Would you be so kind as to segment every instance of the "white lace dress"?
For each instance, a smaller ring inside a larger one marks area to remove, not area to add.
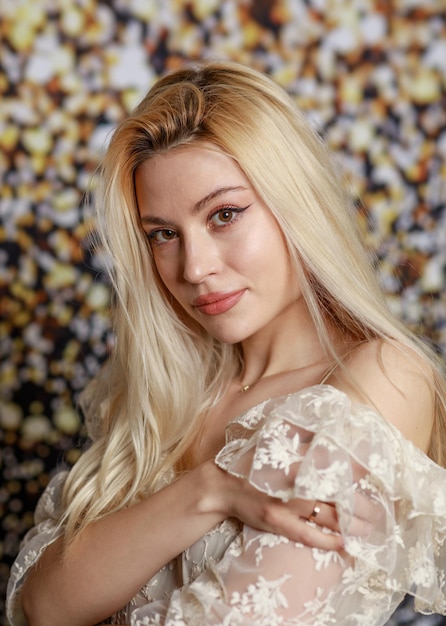
[[[446,614],[446,471],[432,462],[377,413],[366,406],[352,405],[347,396],[329,385],[318,385],[299,392],[258,404],[228,426],[226,444],[216,458],[216,464],[230,473],[247,478],[257,489],[285,500],[295,497],[335,502],[345,546],[343,553],[308,548],[277,535],[257,531],[234,520],[226,520],[160,570],[123,610],[106,621],[110,624],[185,626],[261,626],[340,625],[371,626],[385,624],[406,593],[414,595],[416,611]],[[36,527],[29,532],[12,570],[8,592],[8,611],[12,626],[25,624],[20,607],[20,591],[27,571],[56,536],[57,504],[66,474],[60,474],[51,481],[36,510]],[[366,496],[378,514],[378,520],[363,537],[349,536],[348,531],[357,491]]]

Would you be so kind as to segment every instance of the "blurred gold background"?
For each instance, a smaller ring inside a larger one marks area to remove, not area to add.
[[[112,341],[109,323],[109,295],[106,274],[107,260],[90,250],[91,194],[94,187],[94,170],[114,125],[130,111],[159,75],[190,60],[212,58],[242,61],[268,73],[291,93],[337,154],[358,208],[358,215],[392,308],[412,329],[425,333],[441,354],[446,355],[446,0],[190,0],[0,0],[0,424],[2,478],[0,484],[0,581],[2,597],[9,567],[22,535],[32,524],[32,511],[54,468],[75,463],[84,440],[82,421],[76,409],[76,397],[104,361]],[[414,617],[404,608],[394,622],[409,623]]]

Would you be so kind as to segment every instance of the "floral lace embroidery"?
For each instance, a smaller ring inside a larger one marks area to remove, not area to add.
[[[224,470],[249,481],[255,488],[285,501],[296,497],[332,501],[336,507],[346,549],[339,553],[312,549],[270,533],[262,533],[228,519],[208,533],[176,559],[160,570],[128,604],[107,622],[116,624],[125,622],[137,626],[328,626],[335,624],[354,626],[377,626],[385,624],[406,593],[414,595],[416,610],[446,614],[446,471],[431,461],[369,407],[352,405],[346,395],[328,385],[319,385],[294,394],[261,403],[230,424],[227,431],[227,442],[215,461]],[[61,475],[53,480],[40,502],[36,515],[37,525],[28,535],[12,571],[8,596],[8,613],[12,626],[25,625],[20,607],[20,590],[27,572],[58,534],[58,502],[65,477]],[[367,498],[378,514],[377,520],[362,537],[349,534],[357,495]]]

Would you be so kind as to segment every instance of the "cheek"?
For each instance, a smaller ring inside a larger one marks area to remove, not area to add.
[[[160,290],[166,297],[170,299],[170,295],[172,294],[171,289],[171,285],[169,280],[166,280],[166,276],[160,271],[160,268],[157,263],[153,261],[153,274],[157,284]]]
[[[179,295],[175,287],[176,283],[172,278],[172,276],[165,266],[159,263],[153,262],[153,273],[156,281],[160,290],[164,295],[165,299],[173,305],[175,310],[178,308],[173,304],[177,301],[180,301]]]
[[[284,273],[289,274],[290,264],[286,246],[279,231],[270,224],[267,224],[265,228],[259,229],[251,233],[232,248],[232,254],[237,250],[235,258],[240,266],[250,267],[256,272],[262,272],[265,277],[270,274],[276,274],[276,279],[279,279]]]
[[[269,237],[268,232],[264,229],[258,228],[256,229],[252,229],[247,232],[242,232],[238,234],[238,236],[231,240],[228,246],[228,251],[231,257],[236,260],[241,260],[246,263],[252,261],[260,261],[269,256]]]
[[[196,323],[190,315],[187,305],[187,298],[181,294],[181,290],[178,286],[178,281],[174,280],[170,274],[166,271],[162,274],[157,264],[154,264],[154,274],[160,290],[178,318],[184,323],[190,327],[193,328]]]
[[[160,281],[170,290],[174,285],[177,280],[178,272],[178,268],[177,264],[174,259],[165,254],[161,255],[154,252],[153,259],[154,267]]]

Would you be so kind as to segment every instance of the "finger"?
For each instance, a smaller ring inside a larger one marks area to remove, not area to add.
[[[365,538],[369,537],[372,531],[377,529],[381,526],[385,513],[381,503],[374,499],[369,494],[359,493],[355,493],[355,498],[353,510],[353,514],[350,519],[347,527],[343,529],[348,535],[358,537]]]
[[[334,504],[321,501],[308,501],[309,506],[304,508],[306,512],[302,513],[301,499],[295,501],[290,501],[288,504],[296,513],[300,517],[305,520],[309,520],[314,522],[319,526],[324,527],[333,531],[339,531],[339,528],[337,512]]]
[[[380,521],[384,514],[384,512],[382,504],[371,496],[371,495],[364,492],[356,491],[355,494],[353,512],[356,518],[364,520],[373,525]]]
[[[270,532],[284,536],[294,542],[307,546],[327,550],[333,550],[337,551],[343,547],[343,540],[340,534],[324,527],[295,514],[290,506],[291,502],[285,503],[281,502],[267,507],[264,511],[263,522],[261,526],[264,531]],[[322,517],[328,521],[333,526],[338,525],[335,519],[336,513],[335,508],[324,503],[320,513],[324,510]]]
[[[319,509],[318,513],[316,517],[312,516],[311,520],[315,522],[319,526],[324,527],[333,531],[339,531],[338,515],[336,509],[334,505],[329,503],[318,501]]]
[[[371,524],[365,520],[356,517],[352,517],[350,521],[347,529],[346,534],[352,537],[360,537],[364,539],[368,537],[373,528]]]
[[[296,540],[306,546],[323,550],[334,551],[338,551],[343,548],[344,544],[342,536],[339,534],[323,531],[321,527],[313,523],[306,520],[300,520],[301,524],[296,531],[299,536],[300,537]]]

